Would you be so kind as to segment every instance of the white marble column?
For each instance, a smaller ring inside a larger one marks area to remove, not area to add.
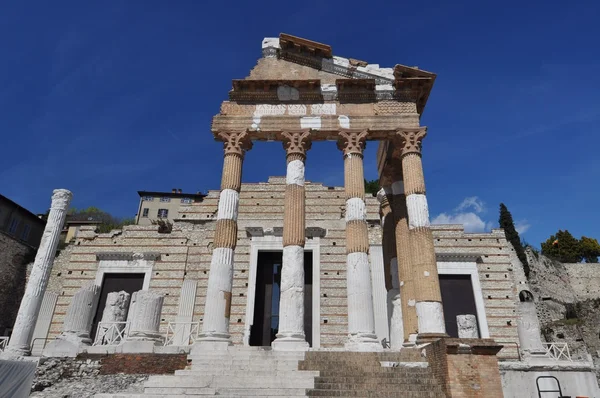
[[[390,271],[392,279],[392,288],[388,292],[388,301],[390,308],[390,348],[399,350],[403,347],[404,339],[403,320],[401,300],[399,284],[397,258],[393,257],[391,262]]]
[[[162,337],[159,331],[164,296],[152,291],[141,290],[132,294],[132,307],[134,312],[131,315],[128,335],[126,339],[129,340],[152,341],[159,341]]]
[[[478,330],[477,319],[475,315],[471,314],[464,315],[457,315],[456,317],[458,329],[458,338],[479,338],[479,334]]]
[[[283,146],[286,151],[287,168],[284,213],[283,240],[283,253],[279,315],[279,326],[276,340],[272,344],[273,350],[307,350],[309,346],[306,341],[304,329],[304,287],[305,283],[304,262],[305,228],[305,190],[304,183],[306,151],[310,148],[310,131],[300,131],[298,132],[283,132]]]
[[[91,283],[78,290],[72,298],[66,313],[62,333],[45,348],[44,355],[51,357],[75,357],[78,353],[81,346],[87,346],[91,345],[90,333],[93,319],[97,307],[100,291],[100,287]]]
[[[6,350],[6,355],[30,355],[30,344],[50,275],[61,233],[72,196],[70,191],[63,189],[58,189],[53,192],[51,207],[48,218],[26,289],[22,300],[9,344]]]
[[[345,191],[346,197],[346,235],[347,269],[348,330],[348,340],[345,345],[346,349],[353,351],[381,351],[383,348],[375,333],[374,310],[371,277],[371,272],[368,255],[369,245],[366,217],[366,206],[364,200],[364,183],[363,152],[368,131],[360,131],[342,130],[338,142],[338,148],[344,152]]]
[[[546,352],[541,340],[541,334],[539,322],[536,309],[535,302],[531,301],[524,301],[517,304],[518,319],[517,326],[521,351],[526,359],[528,359],[533,356],[544,356]]]
[[[125,322],[127,319],[131,295],[125,291],[120,291],[118,292],[112,292],[107,295],[106,303],[103,310],[101,322],[103,326],[99,328],[96,340],[101,339],[109,341],[114,341],[125,328],[125,323],[115,325],[115,329],[111,329],[111,325],[108,323],[121,322]]]
[[[176,320],[177,324],[173,339],[173,345],[182,346],[186,346],[190,344],[190,335],[192,332],[192,324],[197,288],[197,280],[191,279],[186,279],[183,283],[181,289],[179,301],[178,312]]]

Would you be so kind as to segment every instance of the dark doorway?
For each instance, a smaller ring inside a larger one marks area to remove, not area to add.
[[[107,295],[112,292],[126,291],[130,295],[137,291],[142,290],[145,274],[129,273],[105,273],[98,305],[93,321],[91,335],[92,341],[95,337],[98,324],[101,320],[104,308],[106,304]]]
[[[282,259],[283,255],[281,251],[277,252],[266,252],[260,251],[258,255],[253,325],[250,332],[250,346],[270,346],[272,341],[275,340],[279,325],[279,306]],[[306,340],[312,347],[312,279],[313,275],[312,252],[305,250],[304,257],[305,285],[304,306],[304,323]]]
[[[458,338],[458,328],[456,318],[457,315],[473,314],[477,317],[477,312],[470,275],[439,275],[440,284],[444,313],[446,332],[451,337]],[[476,323],[480,324],[478,318]]]

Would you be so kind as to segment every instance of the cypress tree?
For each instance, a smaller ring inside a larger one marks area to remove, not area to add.
[[[519,235],[514,225],[513,219],[511,214],[505,205],[502,202],[500,205],[499,226],[504,229],[506,239],[512,244],[516,252],[517,256],[523,265],[525,276],[529,278],[530,269],[527,260],[524,249],[521,242]]]

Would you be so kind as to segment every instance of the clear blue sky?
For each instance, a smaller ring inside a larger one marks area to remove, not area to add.
[[[169,190],[175,187],[191,192],[219,189],[223,150],[210,134],[210,121],[231,88],[231,79],[246,77],[260,56],[260,40],[284,32],[329,44],[336,54],[390,67],[398,63],[416,66],[439,74],[421,123],[429,127],[423,156],[431,217],[439,221],[465,221],[470,230],[486,228],[497,223],[499,202],[507,203],[526,240],[536,245],[559,228],[599,238],[600,160],[598,156],[600,111],[600,4],[596,2],[533,1],[505,2],[406,2],[308,1],[296,2],[205,1],[5,2],[0,13],[0,131],[2,138],[0,165],[0,192],[34,212],[46,211],[53,188],[68,188],[74,192],[74,207],[97,206],[119,216],[133,216],[137,210],[137,190]],[[284,175],[284,153],[280,143],[257,143],[246,159],[243,179],[247,182],[265,181],[268,175]],[[342,156],[333,143],[317,143],[309,153],[307,179],[333,185],[343,185]],[[375,155],[376,143],[369,144],[366,155],[366,177],[376,178]]]

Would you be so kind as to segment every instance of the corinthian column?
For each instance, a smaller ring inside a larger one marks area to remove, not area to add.
[[[386,288],[388,292],[387,297],[390,346],[393,349],[400,349],[404,342],[402,313],[398,274],[398,264],[396,251],[395,222],[390,204],[391,194],[391,189],[389,186],[381,189],[377,194],[377,198],[380,203],[380,213],[382,230],[382,243],[384,266]]]
[[[306,152],[311,146],[309,131],[283,132],[283,145],[286,152],[287,167],[284,212],[283,241],[283,254],[279,316],[279,329],[276,340],[272,344],[273,350],[304,350],[308,349],[304,331],[304,287],[305,283],[304,264],[305,224],[305,194],[304,181]]]
[[[377,351],[382,350],[382,345],[376,340],[372,293],[371,273],[368,255],[369,244],[366,217],[366,208],[364,200],[364,185],[363,152],[368,131],[362,131],[342,130],[338,142],[338,148],[343,151],[344,157],[345,190],[346,198],[346,238],[347,260],[347,288],[349,337],[345,349],[360,351]]]
[[[446,334],[441,295],[432,235],[430,224],[421,156],[421,143],[426,134],[426,128],[415,130],[402,130],[397,132],[401,139],[400,143],[403,175],[409,226],[416,297],[416,310],[418,321],[418,341],[424,341],[445,336]]]
[[[199,338],[199,342],[207,342],[226,346],[231,345],[229,326],[233,277],[234,251],[237,240],[237,221],[239,198],[239,192],[241,187],[242,165],[245,152],[252,147],[248,132],[230,132],[218,134],[224,142],[224,161],[220,194],[212,257],[209,276],[202,331]]]
[[[72,195],[70,191],[63,189],[58,189],[53,191],[51,206],[44,232],[41,241],[24,295],[22,299],[9,344],[6,350],[8,355],[30,355],[30,342],[48,282],[63,226]]]
[[[409,231],[407,206],[402,173],[401,154],[398,154],[397,158],[391,162],[392,190],[393,197],[392,204],[392,208],[395,224],[395,232],[398,268],[398,273],[402,310],[403,329],[404,331],[403,336],[408,345],[412,345],[416,340],[418,329],[416,306],[415,286],[413,273],[412,254],[412,250]]]

